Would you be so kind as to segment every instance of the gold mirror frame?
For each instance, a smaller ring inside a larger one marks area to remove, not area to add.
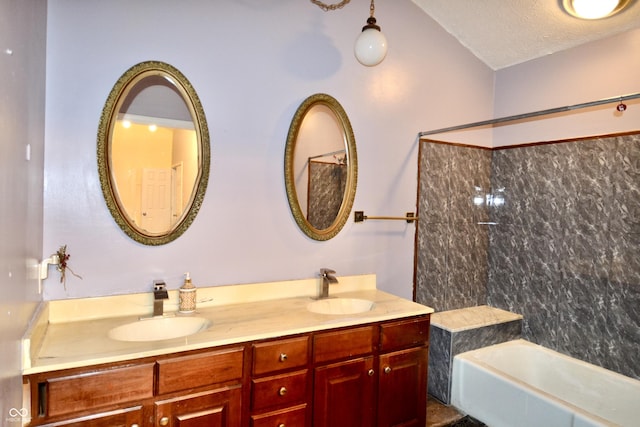
[[[357,160],[356,144],[351,124],[345,111],[336,99],[327,94],[319,93],[310,96],[304,100],[297,110],[292,120],[288,133],[285,151],[285,161],[284,170],[286,191],[289,205],[296,222],[301,230],[310,238],[320,241],[326,241],[336,236],[344,226],[350,215],[356,193],[358,167]],[[332,111],[341,125],[344,138],[348,169],[345,190],[340,208],[333,223],[327,228],[319,229],[313,226],[307,219],[300,205],[295,184],[294,167],[294,152],[303,120],[310,109],[317,105],[324,105]]]
[[[101,114],[98,130],[97,145],[97,159],[99,176],[102,190],[107,206],[115,221],[124,232],[135,241],[147,245],[154,246],[166,244],[174,240],[183,234],[193,222],[202,204],[208,183],[210,164],[210,146],[209,133],[203,108],[195,90],[191,84],[181,72],[169,64],[157,61],[147,61],[135,65],[126,71],[119,79],[111,90]],[[120,204],[111,172],[110,151],[113,127],[118,114],[118,109],[129,91],[135,84],[145,77],[154,75],[162,76],[172,81],[190,110],[198,141],[198,172],[190,201],[180,221],[171,227],[166,233],[155,235],[146,234],[131,223],[123,208]]]

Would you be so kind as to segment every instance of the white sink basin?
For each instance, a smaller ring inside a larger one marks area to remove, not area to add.
[[[112,329],[107,333],[109,338],[120,341],[132,341],[136,342],[145,341],[154,341],[170,339],[188,336],[204,330],[209,327],[210,323],[207,319],[199,317],[160,317],[156,318],[145,319],[119,326]]]
[[[372,310],[374,306],[373,302],[368,300],[353,298],[331,298],[327,299],[323,299],[314,301],[307,305],[307,310],[314,313],[336,315],[342,315],[362,313]]]

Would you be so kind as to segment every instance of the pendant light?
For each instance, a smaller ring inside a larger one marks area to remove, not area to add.
[[[355,43],[354,52],[357,59],[362,65],[369,66],[374,66],[383,61],[387,53],[387,40],[377,24],[374,15],[375,9],[374,0],[371,0],[370,9],[370,17],[366,20],[367,24],[363,28]]]

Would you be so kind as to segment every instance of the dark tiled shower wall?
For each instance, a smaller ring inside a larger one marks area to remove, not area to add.
[[[472,202],[475,196],[484,197],[490,190],[491,150],[445,144],[422,142],[420,150],[420,185],[418,235],[417,245],[418,251],[416,282],[416,298],[418,302],[431,306],[438,311],[442,311],[486,304],[488,236],[488,226],[480,224],[488,221],[489,213],[485,204],[477,205]]]
[[[640,208],[640,134],[495,150],[421,142],[418,247],[416,300],[441,311],[486,303],[524,316],[523,336],[531,341],[635,378],[640,377]],[[478,207],[472,203],[476,186],[491,195],[504,197],[504,204]],[[497,225],[478,225],[477,222],[493,222]]]
[[[489,233],[489,258],[488,304],[524,315],[523,334],[529,340],[578,358],[640,379],[640,242],[640,135],[631,135],[498,150],[493,152],[491,180],[493,191],[504,188],[505,205],[490,208],[491,219],[498,223]]]
[[[330,227],[336,219],[340,209],[346,189],[347,171],[346,164],[340,163],[328,163],[309,160],[308,165],[308,191],[307,218],[311,225],[320,230],[326,229]]]

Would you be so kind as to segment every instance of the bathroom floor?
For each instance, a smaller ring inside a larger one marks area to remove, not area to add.
[[[427,427],[481,427],[486,425],[468,416],[465,416],[452,407],[443,404],[433,397],[429,395],[427,403]]]

